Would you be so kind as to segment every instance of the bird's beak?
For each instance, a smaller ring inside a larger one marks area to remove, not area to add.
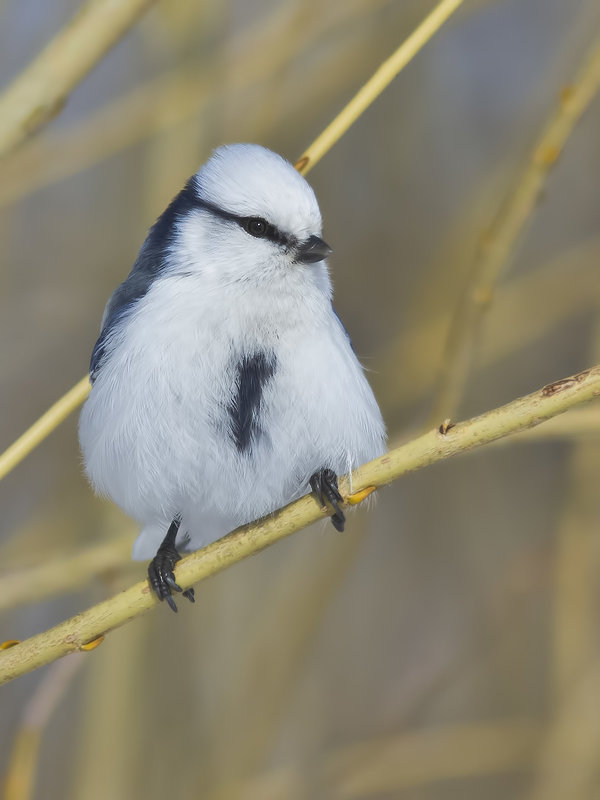
[[[322,239],[314,235],[312,235],[304,242],[299,245],[296,250],[295,263],[308,264],[316,263],[325,259],[332,251],[331,247]]]

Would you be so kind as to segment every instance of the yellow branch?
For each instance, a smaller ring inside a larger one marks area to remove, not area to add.
[[[116,42],[123,36],[153,0],[89,0],[73,19],[47,46],[29,66],[0,96],[0,159],[10,152],[35,130],[54,116],[61,110],[69,94],[86,76]]]
[[[310,171],[385,89],[398,74],[414,57],[442,26],[451,15],[462,4],[463,0],[443,0],[434,9],[399,47],[378,69],[340,113],[307,149],[296,163],[296,168],[304,175]]]
[[[538,442],[546,442],[556,440],[569,441],[573,443],[587,442],[597,448],[600,434],[600,407],[594,405],[587,408],[578,409],[562,416],[553,419],[541,428],[532,429],[519,434],[510,440],[511,444]]]
[[[0,480],[28,455],[33,449],[56,429],[72,411],[76,409],[86,398],[90,390],[89,378],[85,376],[49,409],[0,456]]]
[[[533,393],[468,421],[445,427],[445,434],[435,429],[363,466],[352,474],[352,487],[355,494],[371,487],[382,487],[406,473],[533,426],[570,408],[600,395],[600,365],[568,378],[555,382]],[[0,652],[0,684],[10,680],[77,650],[113,629],[148,611],[159,603],[145,580],[49,630]],[[323,517],[324,512],[311,496],[306,496],[262,520],[243,527],[222,539],[182,559],[176,570],[177,581],[184,589],[267,547]],[[342,479],[339,487],[347,498],[349,479]]]
[[[30,604],[86,586],[94,578],[131,564],[131,550],[134,537],[126,528],[119,536],[115,535],[108,540],[67,553],[54,555],[40,564],[20,569],[11,569],[5,564],[6,572],[0,574],[0,612],[25,604]],[[509,446],[557,440],[575,442],[579,440],[590,440],[595,443],[600,435],[600,403],[589,407],[573,410],[547,421],[544,425],[529,429],[496,441],[495,447]]]
[[[580,69],[572,85],[563,89],[558,107],[554,110],[531,154],[523,174],[506,197],[490,227],[483,237],[463,294],[456,309],[447,339],[440,365],[436,391],[430,420],[456,413],[478,341],[479,326],[492,301],[495,285],[508,262],[536,206],[551,169],[559,157],[568,138],[600,87],[600,42],[596,41]]]
[[[393,78],[433,35],[448,17],[460,4],[463,0],[443,0],[397,51],[391,58],[387,60],[327,129],[305,152],[296,166],[304,175],[327,152],[358,117],[385,88]],[[51,433],[62,421],[84,401],[89,391],[87,376],[65,395],[12,445],[0,457],[0,480],[8,473]],[[0,122],[0,156],[2,152],[1,139],[2,127]],[[0,113],[2,108],[0,97]]]

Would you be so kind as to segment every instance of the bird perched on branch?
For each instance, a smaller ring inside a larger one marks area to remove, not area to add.
[[[79,435],[87,474],[96,491],[109,497],[143,526],[134,545],[133,558],[153,557],[148,570],[151,587],[177,611],[172,593],[181,591],[172,572],[182,550],[194,550],[220,538],[234,528],[269,513],[311,490],[321,505],[328,505],[335,528],[342,531],[345,519],[336,477],[384,452],[385,433],[380,411],[343,327],[332,305],[332,289],[325,260],[332,250],[321,237],[321,214],[312,188],[290,163],[259,145],[239,144],[219,148],[178,194],[150,230],[131,271],[108,301],[90,363],[91,392],[80,416]],[[192,588],[182,593],[193,602]]]

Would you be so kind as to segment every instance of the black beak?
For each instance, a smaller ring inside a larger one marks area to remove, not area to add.
[[[329,245],[322,239],[314,235],[312,235],[304,242],[297,247],[295,261],[296,263],[307,264],[317,263],[325,259],[332,251]]]

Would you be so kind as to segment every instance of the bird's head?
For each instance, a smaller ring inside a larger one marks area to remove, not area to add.
[[[207,162],[190,180],[181,194],[185,201],[176,219],[176,244],[185,270],[197,269],[212,283],[243,281],[267,281],[300,272],[312,272],[315,280],[326,279],[326,267],[322,263],[332,249],[321,238],[322,225],[320,211],[312,188],[290,163],[271,151],[255,144],[235,144],[218,148]]]

